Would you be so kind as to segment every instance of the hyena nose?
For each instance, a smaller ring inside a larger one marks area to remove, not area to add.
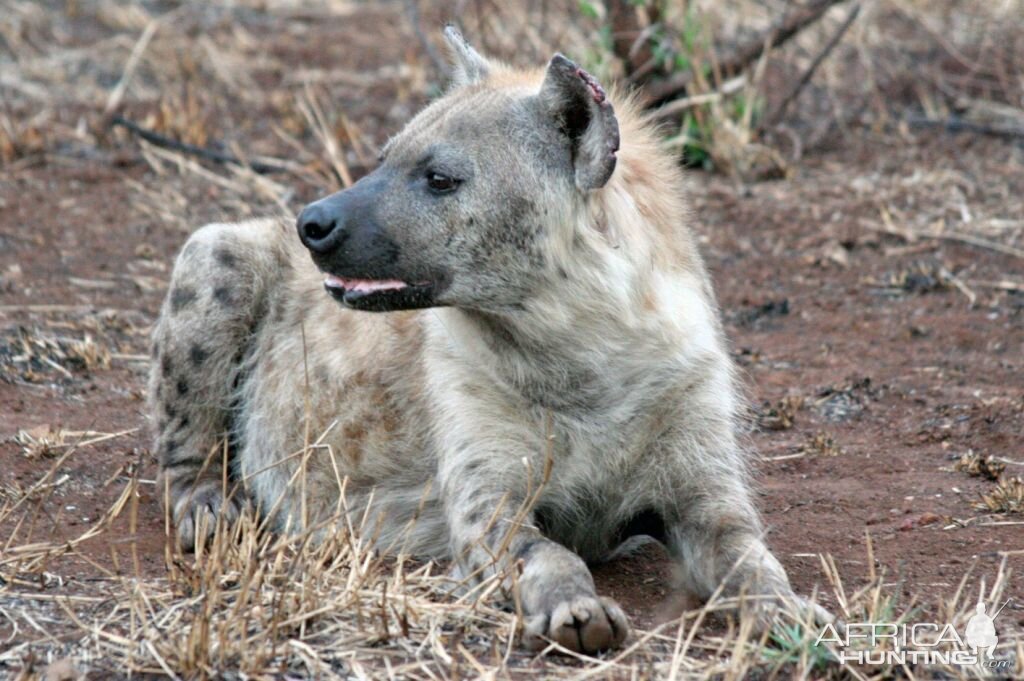
[[[345,237],[345,228],[338,216],[338,212],[322,202],[318,201],[307,206],[301,213],[297,222],[297,230],[301,241],[307,248],[315,253],[324,254],[336,248]]]

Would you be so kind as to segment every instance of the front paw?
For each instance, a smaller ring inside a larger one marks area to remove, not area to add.
[[[553,601],[554,605],[545,612],[528,616],[524,630],[523,644],[531,650],[542,650],[552,641],[571,651],[589,654],[620,646],[629,634],[629,620],[618,604],[608,598],[592,596],[578,596],[571,599]]]
[[[768,598],[764,598],[753,608],[753,614],[755,618],[755,631],[762,632],[771,629],[774,625],[790,622],[798,622],[819,629],[827,625],[841,626],[842,622],[834,615],[818,604],[791,592]]]
[[[185,551],[195,551],[196,541],[205,542],[213,536],[219,522],[226,528],[230,528],[239,518],[247,505],[244,499],[237,493],[224,498],[221,481],[201,481],[176,501],[174,508],[174,518],[179,547]]]

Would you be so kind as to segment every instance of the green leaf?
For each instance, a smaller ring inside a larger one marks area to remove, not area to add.
[[[600,12],[595,4],[587,0],[579,0],[579,12],[585,17],[591,19],[600,19]]]

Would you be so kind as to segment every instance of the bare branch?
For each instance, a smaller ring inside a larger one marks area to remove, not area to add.
[[[811,79],[816,71],[838,44],[859,14],[862,6],[858,3],[851,10],[846,18],[829,41],[818,54],[804,72],[800,78],[786,95],[771,116],[766,119],[766,124],[762,127],[769,127],[780,121],[786,111]]]
[[[817,21],[832,7],[847,0],[815,0],[801,11],[786,19],[765,33],[758,36],[736,49],[718,64],[723,78],[729,78],[744,70],[759,59],[766,50],[783,45],[803,30]],[[658,104],[685,92],[692,80],[692,73],[682,72],[669,79],[646,88],[646,95],[649,104]]]
[[[169,149],[217,163],[230,164],[246,167],[259,174],[268,174],[288,171],[286,167],[260,162],[245,162],[233,155],[205,147],[201,147],[170,138],[140,125],[121,116],[113,116],[110,122],[111,127],[122,127],[143,139],[159,147]]]

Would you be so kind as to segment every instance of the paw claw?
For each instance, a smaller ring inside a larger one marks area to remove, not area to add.
[[[198,541],[206,541],[214,535],[219,522],[223,522],[225,527],[229,527],[236,522],[243,512],[246,506],[245,502],[237,495],[229,495],[228,499],[224,499],[220,483],[215,484],[211,481],[183,494],[175,505],[174,518],[179,546],[186,551],[193,551]]]

